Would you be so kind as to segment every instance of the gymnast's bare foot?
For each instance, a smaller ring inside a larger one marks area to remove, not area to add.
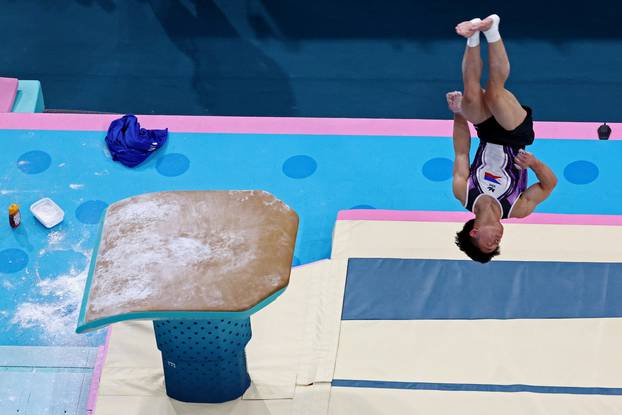
[[[490,29],[497,20],[497,22],[501,19],[496,15],[494,14],[482,20],[477,18],[467,21],[459,23],[456,27],[456,33],[464,37],[468,38],[474,34],[479,31],[486,31]]]
[[[477,32],[480,31],[479,27],[481,24],[481,19],[476,18],[469,21],[465,21],[460,23],[455,27],[456,33],[466,38],[470,37]]]

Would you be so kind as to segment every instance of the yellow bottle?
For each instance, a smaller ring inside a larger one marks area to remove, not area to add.
[[[11,227],[13,228],[17,228],[21,223],[21,216],[19,208],[19,205],[15,204],[11,204],[9,207],[9,222]]]

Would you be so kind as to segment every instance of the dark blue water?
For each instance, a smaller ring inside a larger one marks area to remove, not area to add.
[[[495,12],[502,16],[501,28],[513,68],[508,86],[523,103],[533,106],[535,120],[566,121],[622,121],[622,27],[619,23],[619,3],[612,1],[590,1],[563,8],[557,4],[531,0],[501,3],[490,1],[460,2],[441,0],[430,2],[368,0],[314,1],[244,0],[48,0],[33,2],[0,0],[0,25],[3,29],[2,75],[42,81],[47,108],[168,114],[414,118],[448,118],[443,92],[460,88],[460,62],[465,42],[452,31],[457,22]]]

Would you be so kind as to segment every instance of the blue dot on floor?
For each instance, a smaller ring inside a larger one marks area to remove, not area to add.
[[[448,179],[452,177],[453,162],[449,159],[445,158],[434,158],[429,160],[424,164],[423,169],[423,175],[428,179],[432,181],[443,181]]]
[[[298,179],[305,178],[311,176],[315,172],[317,168],[317,164],[315,160],[311,157],[304,155],[297,155],[292,157],[291,157],[284,162],[282,169],[284,174],[291,178]]]
[[[572,183],[580,185],[585,184],[591,183],[597,178],[599,174],[599,170],[597,166],[593,163],[589,161],[582,160],[578,160],[571,163],[566,166],[564,170],[564,175],[567,180]]]
[[[357,205],[350,208],[351,210],[360,209],[376,209],[376,208],[370,205],[367,205],[363,204],[361,205]]]
[[[188,170],[190,165],[190,161],[185,155],[178,153],[172,153],[164,156],[158,159],[156,166],[156,170],[162,175],[170,177],[178,176],[184,173]]]
[[[102,216],[103,211],[107,208],[108,204],[105,202],[98,200],[92,200],[83,203],[76,209],[75,214],[78,220],[83,223],[88,224],[98,224]]]
[[[0,273],[14,273],[19,271],[26,267],[29,259],[27,253],[20,249],[11,248],[0,251]]]
[[[51,163],[51,156],[47,153],[43,151],[31,151],[23,154],[18,158],[17,162],[17,166],[23,173],[30,174],[37,174],[42,172],[48,169]]]

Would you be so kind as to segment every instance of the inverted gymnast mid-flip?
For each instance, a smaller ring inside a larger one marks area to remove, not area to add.
[[[531,108],[521,105],[513,94],[504,87],[510,70],[508,57],[499,33],[499,16],[493,14],[484,20],[474,19],[456,25],[456,32],[467,39],[467,45],[462,64],[464,95],[458,91],[447,93],[447,99],[450,110],[454,113],[453,136],[455,156],[453,176],[453,191],[456,198],[461,201],[464,207],[475,214],[475,219],[468,220],[456,237],[456,245],[473,260],[484,263],[499,254],[499,246],[503,233],[501,219],[526,217],[551,194],[557,182],[555,174],[532,154],[524,151],[524,147],[533,143],[534,135]],[[489,77],[485,90],[480,85],[483,64],[480,54],[480,31],[486,37],[489,53]],[[467,121],[473,123],[480,141],[473,163],[469,163],[470,135]],[[531,168],[540,182],[527,188],[527,168]]]

